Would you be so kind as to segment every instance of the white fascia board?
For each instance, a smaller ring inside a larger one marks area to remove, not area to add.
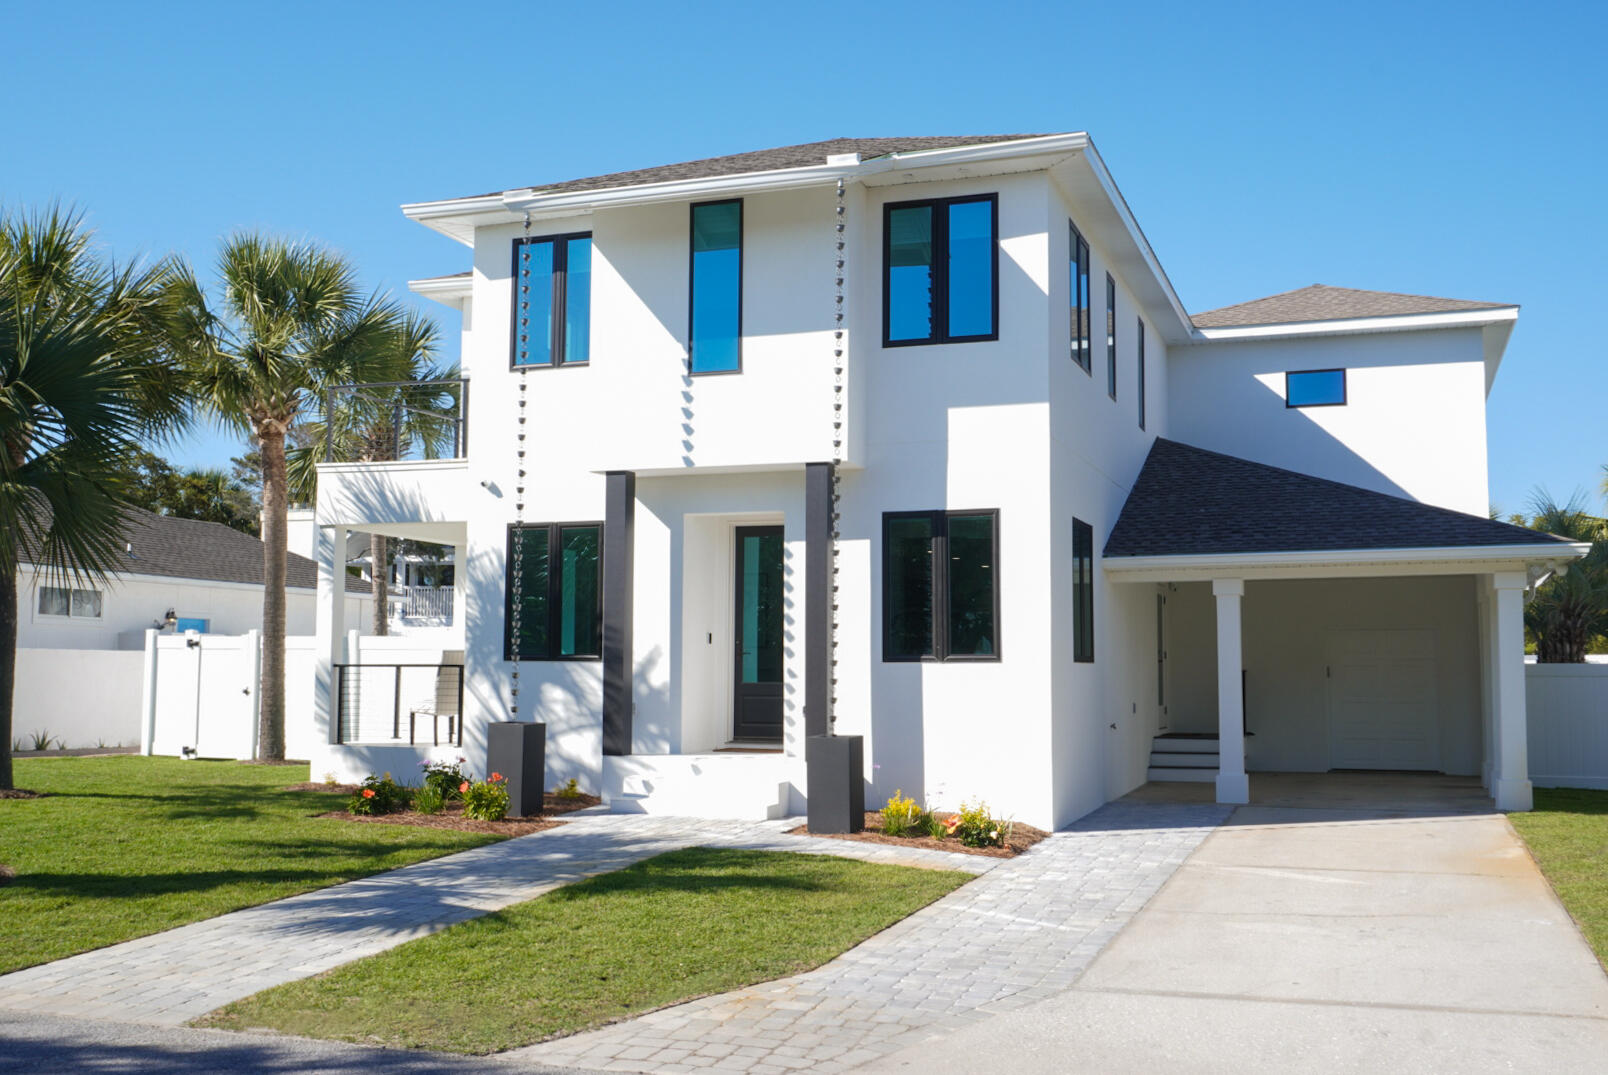
[[[473,247],[475,227],[496,223],[517,222],[520,218],[511,214],[504,208],[501,194],[489,195],[432,202],[404,204],[401,208],[406,217],[422,224],[467,246]]]
[[[1193,330],[1192,322],[1152,247],[1093,143],[1087,139],[1083,155],[1111,205],[1121,220],[1130,239],[1150,273],[1165,295],[1170,309],[1176,319],[1177,332],[1165,335],[1169,342],[1175,339],[1187,339]]]
[[[473,275],[448,276],[417,279],[408,281],[407,285],[409,292],[454,308],[460,308],[463,301],[471,298],[473,287]]]
[[[1525,570],[1533,564],[1556,569],[1588,554],[1590,544],[1549,542],[1522,545],[1215,554],[1102,557],[1102,567],[1107,577],[1113,582],[1168,582],[1234,578],[1252,579],[1467,574]]]
[[[1484,309],[1330,320],[1195,329],[1193,343],[1206,343],[1218,341],[1308,337],[1464,327],[1480,327],[1499,324],[1511,325],[1518,318],[1519,309],[1516,305]]]

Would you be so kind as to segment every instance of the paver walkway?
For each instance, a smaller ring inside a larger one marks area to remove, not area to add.
[[[924,865],[983,872],[1002,860],[885,845],[785,835],[798,821],[734,822],[588,813],[571,815],[562,827],[439,858],[0,976],[0,1009],[170,1025],[175,1025],[266,988],[319,973],[591,875],[614,870],[662,852],[697,845],[825,853],[892,864]]]
[[[1019,858],[1001,862],[986,874],[813,972],[673,1007],[607,1028],[513,1051],[505,1059],[614,1071],[833,1072],[858,1066],[968,1023],[1033,1003],[1068,989],[1089,963],[1231,811],[1231,806],[1118,803],[1107,805]],[[867,845],[824,840],[849,848]]]

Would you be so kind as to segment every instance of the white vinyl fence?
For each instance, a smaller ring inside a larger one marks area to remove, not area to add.
[[[1533,784],[1545,787],[1608,788],[1608,664],[1532,664],[1526,666],[1526,687],[1529,767]]]
[[[135,746],[141,742],[141,690],[143,654],[136,650],[18,648],[16,656],[16,677],[13,694],[13,738],[25,749],[33,749],[35,733],[50,738],[52,747],[77,748]]]

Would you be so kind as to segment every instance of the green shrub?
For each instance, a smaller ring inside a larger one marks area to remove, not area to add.
[[[926,820],[930,814],[915,800],[902,795],[902,789],[896,789],[895,795],[888,800],[882,812],[883,832],[890,836],[921,836],[929,834]]]
[[[445,801],[443,794],[434,787],[426,786],[417,791],[413,798],[413,809],[421,814],[432,815],[440,813],[444,807]]]
[[[507,814],[510,804],[505,778],[494,772],[486,780],[470,784],[466,781],[461,785],[464,805],[464,817],[485,821],[501,821]]]
[[[461,796],[460,789],[469,779],[461,767],[466,759],[459,757],[456,762],[421,762],[424,787],[439,791],[443,803],[455,800]]]
[[[354,815],[377,816],[401,811],[407,809],[411,797],[410,790],[395,783],[388,771],[382,778],[370,774],[351,798],[347,810]]]
[[[567,782],[556,789],[554,793],[556,797],[562,800],[573,800],[578,799],[582,796],[577,779],[572,777]]]
[[[937,813],[927,812],[924,816],[921,823],[921,829],[926,836],[940,840],[944,839],[949,833],[946,823]]]
[[[1011,821],[992,818],[989,814],[985,802],[979,801],[975,806],[963,801],[958,810],[946,823],[946,829],[959,838],[964,845],[970,847],[1005,846],[1011,832]]]

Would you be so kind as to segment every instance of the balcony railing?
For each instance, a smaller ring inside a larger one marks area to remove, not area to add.
[[[431,627],[452,625],[455,587],[392,587],[388,594],[387,611],[390,622],[399,626]]]
[[[323,428],[324,462],[369,462],[464,458],[467,447],[468,381],[461,379],[340,385],[328,390]]]
[[[462,665],[445,664],[364,664],[335,664],[336,682],[337,742],[343,744],[409,745],[425,742],[463,746],[462,716],[464,689]]]

